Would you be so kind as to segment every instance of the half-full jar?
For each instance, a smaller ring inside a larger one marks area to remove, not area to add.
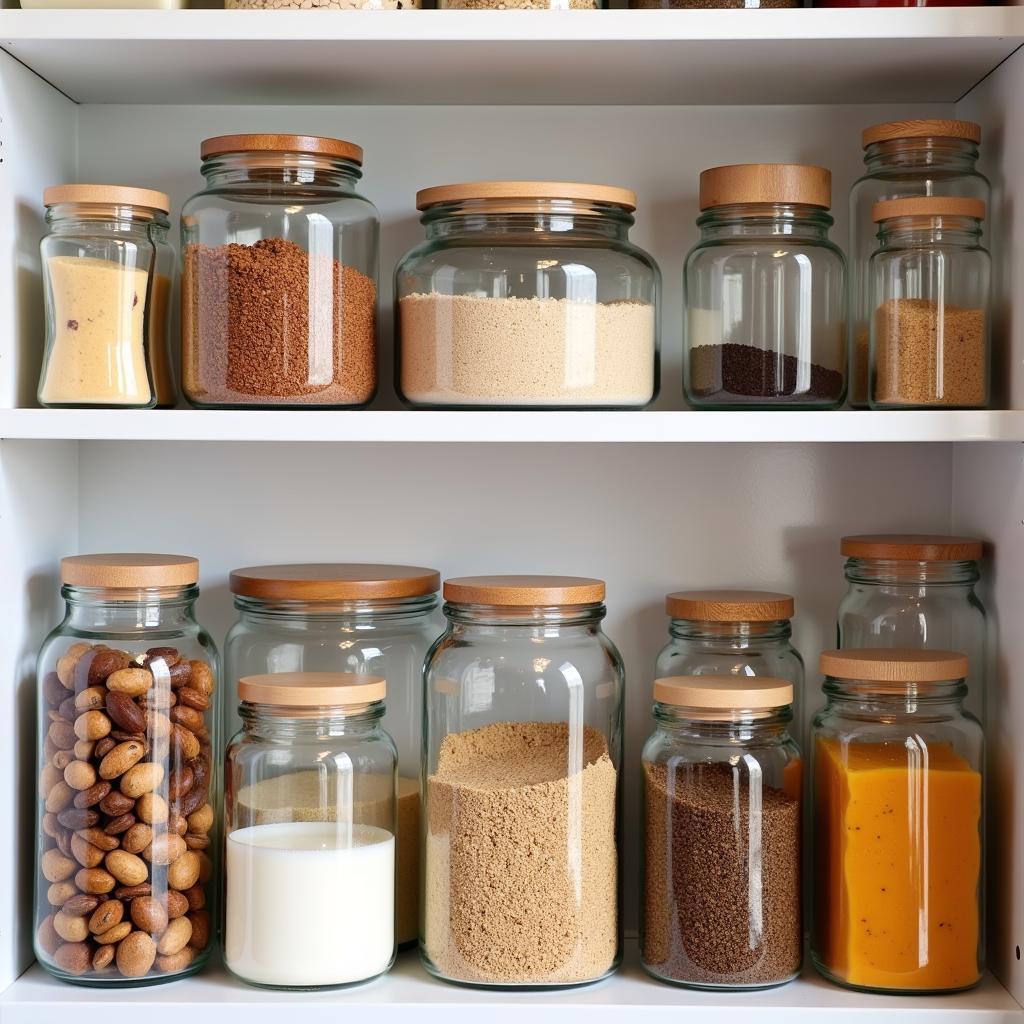
[[[801,762],[799,749],[790,736],[792,685],[784,680],[701,675],[659,679],[654,683],[654,732],[643,749],[644,823],[641,953],[644,969],[659,979],[697,988],[718,989],[760,988],[785,983],[798,975],[802,961],[801,886]]]
[[[827,705],[814,722],[813,754],[815,890],[811,948],[816,967],[829,979],[850,987],[872,991],[917,993],[955,991],[976,985],[983,969],[983,739],[981,726],[963,707],[968,658],[955,652],[890,649],[824,652],[820,659]]]
[[[443,584],[448,628],[433,647],[426,662],[425,859],[421,953],[427,969],[444,979],[479,985],[510,986],[572,985],[598,980],[613,971],[620,959],[618,816],[621,762],[623,665],[618,652],[602,631],[604,582],[577,577],[497,576],[451,579]]]
[[[360,147],[342,140],[298,135],[228,135],[204,140],[201,151],[206,188],[187,201],[182,212],[183,283],[182,322],[183,387],[189,400],[199,406],[270,407],[347,407],[367,404],[376,390],[376,325],[379,217],[374,206],[355,191],[364,158]]]
[[[658,326],[660,273],[653,259],[628,240],[637,198],[629,189],[550,182],[482,182],[431,188],[416,194],[428,238],[404,257],[396,270],[398,391],[408,403],[425,406],[532,407],[644,407],[658,390]]]
[[[868,265],[870,307],[872,311],[870,334],[870,403],[872,408],[945,407],[976,408],[988,405],[991,319],[990,308],[991,259],[981,240],[986,204],[973,198],[923,197],[880,201],[874,207],[873,218],[878,225],[878,246]]]
[[[831,408],[842,404],[846,391],[846,354],[845,262],[841,252],[830,240],[831,173],[823,167],[784,164],[747,164],[705,169],[700,178],[701,239],[688,255],[685,268],[686,340],[684,354],[685,393],[690,404],[701,408],[774,407]]]
[[[232,740],[226,755],[225,820],[225,964],[232,973],[252,985],[275,988],[326,988],[368,980],[389,970],[395,955],[395,746],[381,725],[387,686],[382,678],[341,673],[280,673],[245,677],[238,682],[242,729]]]
[[[129,407],[174,406],[176,395],[168,349],[169,300],[174,269],[174,254],[167,241],[169,201],[165,194],[147,189],[108,185],[70,184],[45,189],[48,232],[40,242],[46,314],[46,344],[37,396],[41,406],[96,406]]]
[[[418,933],[420,865],[420,777],[423,711],[422,671],[425,654],[441,631],[437,594],[441,582],[436,570],[414,566],[322,563],[260,566],[233,570],[229,580],[239,618],[228,634],[225,647],[226,677],[232,686],[244,676],[276,673],[343,672],[386,678],[388,689],[387,715],[384,723],[398,747],[397,809],[396,813],[397,859],[396,928],[399,945],[415,943]],[[235,728],[234,708],[227,703],[229,731]]]
[[[97,985],[137,985],[169,980],[199,970],[209,958],[216,839],[217,717],[214,703],[219,661],[212,639],[194,619],[198,574],[197,559],[172,555],[120,554],[71,556],[60,563],[66,617],[45,641],[39,656],[39,840],[36,883],[36,956],[44,968],[59,979]]]

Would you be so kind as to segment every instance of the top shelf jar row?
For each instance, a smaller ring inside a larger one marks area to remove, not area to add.
[[[247,10],[288,9],[351,10],[417,10],[425,8],[444,10],[597,10],[612,6],[608,0],[222,0],[226,9]],[[905,8],[964,6],[990,6],[990,0],[627,0],[630,9],[795,9],[808,7],[825,8]],[[21,6],[26,9],[67,7],[71,8],[104,7],[110,0],[21,0]],[[180,9],[188,6],[188,0],[126,0],[120,7]]]

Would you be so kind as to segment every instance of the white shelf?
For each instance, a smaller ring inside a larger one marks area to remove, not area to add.
[[[523,11],[74,11],[0,11],[0,46],[72,98],[81,103],[550,104],[751,104],[910,102],[955,102],[1024,42],[1024,7],[859,10]]]

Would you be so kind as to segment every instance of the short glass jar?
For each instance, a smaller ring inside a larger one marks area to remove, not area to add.
[[[753,989],[783,984],[799,975],[802,961],[801,883],[802,767],[799,749],[790,736],[792,685],[784,680],[766,678],[738,680],[728,675],[662,678],[655,681],[653,716],[657,727],[643,749],[644,811],[641,958],[645,970],[661,980],[701,989]]]
[[[209,960],[219,815],[216,693],[219,663],[214,642],[194,618],[198,573],[197,559],[171,555],[115,554],[63,558],[60,569],[67,615],[45,641],[39,655],[39,840],[36,882],[36,958],[49,973],[63,980],[98,986],[141,985],[171,980],[199,970]]]
[[[602,631],[604,582],[576,577],[496,576],[450,579],[443,584],[448,628],[431,649],[425,666],[426,712],[424,763],[425,860],[421,954],[428,971],[447,980],[483,986],[565,986],[595,981],[611,973],[620,961],[619,825],[624,665],[615,647]]]
[[[830,240],[831,173],[826,168],[786,164],[749,164],[710,168],[700,178],[701,239],[687,256],[685,269],[686,338],[684,352],[684,381],[687,401],[698,408],[833,408],[842,404],[846,391],[846,293],[844,256]]]
[[[366,405],[377,387],[377,293],[379,216],[373,204],[356,192],[363,156],[361,148],[343,140],[297,135],[230,135],[204,140],[201,150],[206,187],[187,201],[182,209],[182,358],[184,391],[189,401],[198,406],[336,408]]]
[[[480,182],[427,189],[416,194],[427,240],[404,256],[396,269],[397,389],[406,403],[432,407],[644,407],[657,395],[660,271],[652,258],[628,240],[637,198],[629,189],[553,182]]]
[[[922,197],[880,201],[874,207],[873,217],[878,226],[878,246],[868,264],[871,321],[869,367],[871,408],[904,408],[925,407],[980,408],[988,406],[991,326],[990,293],[991,257],[980,241],[986,205],[972,198]]]
[[[954,652],[892,649],[823,652],[821,662],[827,704],[813,722],[814,908],[811,946],[815,967],[833,982],[866,991],[916,993],[958,991],[979,983],[984,965],[983,865],[984,805],[982,727],[963,707],[968,658]]]
[[[74,184],[50,187],[44,191],[48,231],[40,243],[46,315],[46,341],[38,392],[39,404],[48,407],[171,407],[177,401],[169,354],[169,311],[175,259],[168,240],[170,200],[164,193],[125,186]]]
[[[226,756],[225,815],[225,965],[243,981],[260,987],[298,989],[330,988],[368,980],[389,971],[395,956],[395,813],[396,749],[381,724],[387,687],[382,678],[341,673],[282,673],[245,677],[238,682],[242,728],[229,745]]]

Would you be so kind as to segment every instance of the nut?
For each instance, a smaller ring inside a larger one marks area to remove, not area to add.
[[[76,760],[68,764],[64,771],[64,779],[71,788],[77,791],[87,790],[95,784],[97,780],[95,768],[86,761]]]
[[[70,750],[73,746],[77,738],[74,728],[70,722],[61,719],[50,723],[47,735],[59,750]]]
[[[153,831],[150,825],[142,823],[136,823],[123,834],[121,841],[121,848],[131,854],[141,854],[150,844],[153,838]]]
[[[63,909],[55,914],[53,921],[54,930],[64,941],[73,943],[82,942],[89,936],[87,920],[81,916],[75,916],[65,913]]]
[[[114,893],[114,897],[119,900],[125,901],[129,901],[141,896],[147,896],[152,894],[152,884],[147,882],[140,885],[127,887],[119,887]]]
[[[169,776],[167,795],[169,801],[176,802],[193,788],[194,774],[191,768],[186,765],[178,770],[172,770]]]
[[[93,755],[96,759],[101,759],[116,746],[116,741],[108,736],[98,741],[95,745]]]
[[[189,946],[187,946],[176,954],[167,956],[158,956],[156,959],[156,965],[157,969],[164,973],[174,973],[182,971],[189,966],[194,959],[196,955],[195,951]]]
[[[128,655],[121,651],[113,650],[100,651],[95,655],[89,665],[88,680],[90,686],[100,684],[116,671],[128,667],[130,660]]]
[[[174,890],[168,890],[166,894],[166,904],[168,916],[172,920],[183,916],[191,909],[189,903],[188,899],[185,894]]]
[[[71,832],[65,829],[61,829],[56,838],[57,847],[64,856],[71,857],[72,855],[70,840],[71,836]]]
[[[176,724],[172,727],[170,742],[170,752],[173,760],[190,761],[198,757],[200,753],[200,744],[198,739],[193,733],[183,726]],[[178,709],[172,708],[171,713]]]
[[[191,662],[187,661],[182,661],[170,668],[170,684],[172,688],[177,689],[183,686],[191,685],[192,681],[192,671]]]
[[[143,977],[152,967],[156,957],[156,946],[151,937],[143,932],[133,932],[120,943],[117,949],[116,960],[117,968],[124,977]]]
[[[88,895],[78,894],[65,901],[62,907],[62,912],[68,915],[82,917],[90,915],[100,903],[99,897]]]
[[[73,752],[76,759],[82,761],[88,761],[93,755],[95,745],[95,741],[80,740],[75,743],[73,748]]]
[[[57,660],[56,667],[57,675],[60,682],[66,689],[74,689],[75,672],[78,662],[86,651],[90,649],[88,644],[78,643],[71,646],[65,654]]]
[[[45,811],[52,813],[58,813],[64,810],[72,802],[75,792],[61,777],[60,781],[55,784],[47,795],[45,802]]]
[[[141,760],[145,753],[145,744],[137,740],[129,740],[118,744],[103,757],[99,767],[99,774],[102,779],[110,780],[119,777]]]
[[[62,944],[54,953],[53,958],[56,965],[69,974],[77,976],[85,973],[90,968],[92,955],[89,945],[83,942],[75,942]]]
[[[188,898],[189,910],[194,911],[204,909],[206,902],[205,891],[201,886],[197,885],[185,891],[184,895]]]
[[[109,734],[112,728],[111,721],[103,711],[97,710],[91,710],[85,712],[78,717],[74,724],[74,732],[78,739],[93,741],[100,740]]]
[[[154,688],[137,699],[138,706],[144,711],[165,711],[174,706],[177,702],[176,694],[172,690]]]
[[[110,820],[104,827],[103,830],[107,835],[114,836],[120,835],[127,831],[135,824],[137,820],[134,814],[126,813]]]
[[[50,763],[46,763],[41,771],[39,791],[41,797],[45,799],[54,787],[59,781],[63,781],[63,773]]]
[[[107,699],[107,692],[105,687],[92,685],[77,694],[74,700],[75,708],[79,711],[84,712],[92,710],[103,710]]]
[[[215,687],[215,678],[212,669],[206,662],[198,660],[191,660],[190,664],[192,671],[191,687],[208,697],[213,694]]]
[[[167,829],[168,831],[181,836],[185,835],[188,829],[188,825],[187,821],[183,816],[176,812],[172,812],[168,820]]]
[[[120,942],[132,932],[132,924],[128,921],[122,921],[122,922],[101,933],[94,935],[95,941],[101,944],[115,944]]]
[[[56,882],[50,885],[47,892],[47,900],[50,905],[60,907],[69,900],[79,897],[77,889],[72,882],[64,881],[62,882]],[[94,897],[81,897],[84,899],[91,899]]]
[[[113,962],[115,954],[115,947],[112,945],[104,945],[98,947],[93,955],[92,966],[95,971],[101,971],[107,967]]]
[[[95,934],[100,934],[121,923],[124,917],[124,906],[118,899],[111,899],[98,904],[95,908],[88,923],[89,931]]]
[[[179,663],[181,657],[177,649],[169,646],[149,648],[146,652],[146,661],[147,665],[151,661],[161,661],[169,668]]]
[[[51,849],[43,853],[41,860],[41,871],[46,880],[53,883],[63,881],[75,873],[77,866],[74,860],[66,856],[59,851]]]
[[[119,728],[129,733],[140,733],[144,731],[146,722],[144,713],[129,694],[118,692],[111,692],[107,695],[106,706],[108,715]]]
[[[161,832],[153,837],[152,843],[142,854],[144,858],[152,864],[161,865],[171,864],[187,851],[186,840],[174,833]]]
[[[136,799],[145,794],[150,794],[159,787],[163,780],[165,772],[164,766],[158,762],[143,762],[134,765],[125,772],[120,781],[120,791],[128,796]]]
[[[187,917],[178,917],[170,922],[158,941],[157,952],[163,955],[173,955],[179,952],[188,944],[192,934],[192,924]]]
[[[142,795],[136,802],[135,812],[140,820],[152,825],[166,823],[169,815],[169,808],[165,800],[156,793],[150,792]]]
[[[188,850],[169,866],[167,873],[167,882],[170,887],[182,891],[189,889],[198,882],[201,869],[201,864],[198,852]]]
[[[116,849],[119,845],[119,841],[116,836],[108,834],[98,826],[78,831],[77,835],[102,851],[107,852]]]
[[[210,922],[208,910],[199,910],[186,915],[192,926],[192,936],[189,945],[198,950],[206,948],[210,937]]]
[[[104,851],[94,846],[76,833],[70,840],[70,845],[73,857],[84,867],[88,868],[97,867],[104,860]]]
[[[53,927],[53,921],[54,915],[50,914],[40,924],[36,932],[36,945],[39,950],[52,957],[56,951],[60,944],[60,939]]]
[[[181,687],[177,692],[178,703],[183,706],[202,712],[206,711],[210,705],[210,698],[199,690],[192,687]]]
[[[99,812],[91,809],[77,809],[72,807],[64,810],[57,817],[61,825],[68,829],[76,831],[92,827],[100,820]]]
[[[157,898],[150,896],[143,896],[132,900],[130,910],[131,918],[135,925],[145,933],[158,935],[163,933],[168,926],[168,914],[166,909]]]
[[[52,707],[58,707],[68,695],[68,690],[62,685],[56,672],[51,672],[46,674],[43,681],[42,688],[43,695],[47,704]]]
[[[75,883],[82,892],[99,895],[108,893],[116,886],[116,880],[109,872],[101,868],[82,868],[75,876]]]
[[[111,790],[111,786],[109,782],[103,781],[101,782],[96,782],[76,795],[73,802],[75,807],[79,809],[87,809],[101,803]]]
[[[148,877],[148,869],[144,861],[136,855],[123,850],[115,850],[107,854],[105,860],[105,866],[108,872],[119,882],[124,885],[137,885],[143,883]]]
[[[77,713],[73,697],[69,696],[58,706],[56,714],[52,711],[48,712],[51,721],[58,718],[74,723]]]
[[[138,696],[148,691],[153,686],[153,675],[148,669],[136,667],[129,667],[114,672],[106,680],[106,686],[109,691],[124,693],[131,697]]]
[[[169,714],[171,721],[198,735],[205,732],[205,720],[202,713],[191,707],[186,707],[180,703],[170,709]]]
[[[146,730],[151,742],[156,742],[167,739],[170,735],[172,727],[172,723],[167,716],[159,712],[149,712],[146,722]]]
[[[189,833],[183,838],[187,848],[193,850],[204,850],[208,848],[210,844],[210,837],[205,835]]]
[[[73,749],[69,750],[60,750],[55,753],[51,762],[62,774],[66,768],[75,758]]]
[[[55,814],[49,813],[44,813],[42,820],[42,829],[45,835],[55,839],[59,835],[60,829],[59,823]]]
[[[209,832],[213,824],[214,818],[214,814],[212,806],[208,803],[205,803],[187,817],[189,832],[198,833],[204,835]]]
[[[213,863],[209,856],[204,851],[196,851],[195,855],[198,857],[200,864],[200,872],[199,881],[205,884],[213,877]]]
[[[107,796],[102,799],[99,806],[102,811],[109,816],[116,817],[131,812],[134,807],[135,801],[116,790],[112,790]]]

